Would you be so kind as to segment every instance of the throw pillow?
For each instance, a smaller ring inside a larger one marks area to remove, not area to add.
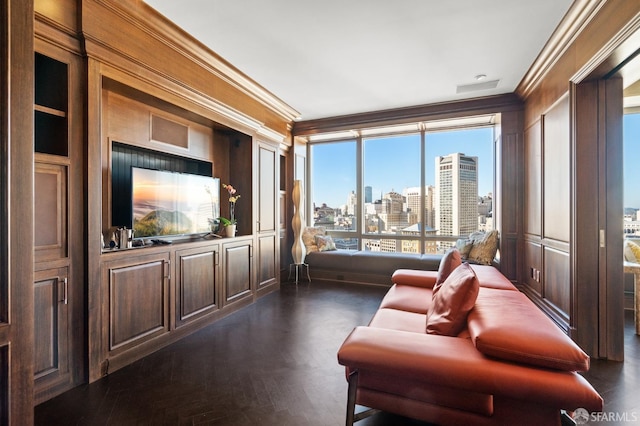
[[[438,272],[436,277],[436,281],[433,288],[432,293],[434,295],[438,292],[444,282],[448,277],[452,271],[456,269],[462,262],[461,256],[459,250],[454,247],[448,250],[442,258],[440,262]]]
[[[485,234],[483,238],[475,241],[468,255],[468,259],[484,265],[490,265],[496,255],[499,239],[499,235],[496,229]]]
[[[302,234],[302,240],[304,245],[306,249],[306,253],[318,252],[318,248],[316,244],[315,235],[325,235],[325,227],[306,227]]]
[[[456,242],[456,247],[459,251],[462,259],[467,259],[471,250],[473,247],[473,240],[469,239],[458,239]]]
[[[640,245],[629,239],[624,239],[624,259],[629,262],[636,263],[640,263]]]
[[[316,235],[315,238],[318,252],[337,250],[334,242],[331,236],[326,235]]]
[[[427,316],[426,333],[433,334],[451,336],[456,336],[464,329],[468,313],[473,309],[479,292],[479,282],[474,271],[468,263],[461,263],[447,278],[442,285],[440,289],[433,297],[432,304],[428,312]]]

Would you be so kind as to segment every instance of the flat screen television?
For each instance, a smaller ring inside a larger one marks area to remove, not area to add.
[[[132,167],[132,227],[136,238],[204,234],[217,231],[218,221],[220,210],[220,180],[216,178],[192,174]]]

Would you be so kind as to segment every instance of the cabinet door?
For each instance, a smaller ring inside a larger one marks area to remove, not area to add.
[[[276,176],[277,169],[276,160],[277,154],[275,149],[265,144],[261,144],[257,147],[259,152],[258,159],[259,165],[258,182],[258,232],[275,232],[276,228],[276,208],[277,204],[276,197],[276,190],[278,186],[276,182]]]
[[[217,245],[204,249],[182,250],[177,252],[176,289],[176,323],[178,327],[188,322],[203,316],[218,309],[219,291],[217,285],[217,272],[219,249]]]
[[[70,337],[68,333],[68,271],[66,267],[34,272],[34,318],[35,340],[34,362],[35,384],[35,404],[39,403],[47,399],[50,394],[55,394],[57,389],[68,387],[71,380],[69,365]]]
[[[274,234],[263,235],[259,234],[257,238],[258,246],[257,269],[257,279],[258,291],[267,286],[272,285],[277,283],[277,276],[279,272],[276,267],[277,261],[277,252],[279,249],[279,238]]]
[[[223,289],[225,306],[243,298],[251,296],[252,284],[252,245],[251,240],[242,240],[223,244]]]
[[[280,217],[278,213],[279,209],[279,168],[280,158],[274,147],[264,144],[258,144],[259,173],[258,192],[259,199],[258,208],[259,213],[257,237],[256,241],[257,247],[257,275],[258,291],[278,283],[279,272],[279,231],[278,227]]]
[[[67,257],[67,166],[62,164],[51,164],[36,162],[34,180],[34,258],[36,262],[63,258]]]
[[[103,304],[103,322],[107,327],[105,335],[109,356],[115,356],[153,339],[158,336],[169,332],[168,283],[170,272],[168,252],[162,254],[129,257],[103,264],[103,294],[108,295],[108,302]]]

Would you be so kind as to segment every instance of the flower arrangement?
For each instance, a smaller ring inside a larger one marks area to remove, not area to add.
[[[222,225],[225,226],[232,225],[237,223],[235,216],[235,205],[238,200],[240,196],[237,191],[231,184],[222,184],[223,189],[226,189],[229,195],[229,211],[230,216],[228,219],[223,217],[219,218]]]

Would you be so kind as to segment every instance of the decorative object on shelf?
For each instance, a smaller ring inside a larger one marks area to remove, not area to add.
[[[240,196],[232,185],[223,183],[222,186],[225,190],[226,189],[229,195],[229,213],[230,215],[228,219],[223,217],[218,218],[221,225],[225,228],[225,232],[228,238],[229,237],[235,236],[236,230],[236,226],[237,222],[235,216],[235,205]]]
[[[300,180],[294,180],[294,183],[292,193],[292,199],[294,207],[292,222],[292,227],[294,238],[292,249],[292,256],[294,264],[298,265],[303,264],[306,256],[306,248],[302,240],[302,230],[304,226],[304,218],[302,213],[301,206],[303,195],[302,185]]]
[[[134,233],[133,229],[127,229],[125,225],[124,227],[118,228],[116,232],[116,238],[117,248],[123,249],[124,248],[129,248],[133,247],[133,239]]]
[[[219,218],[221,224],[225,231],[225,233],[227,237],[231,237],[235,236],[236,230],[236,223],[226,218],[222,217]]]

